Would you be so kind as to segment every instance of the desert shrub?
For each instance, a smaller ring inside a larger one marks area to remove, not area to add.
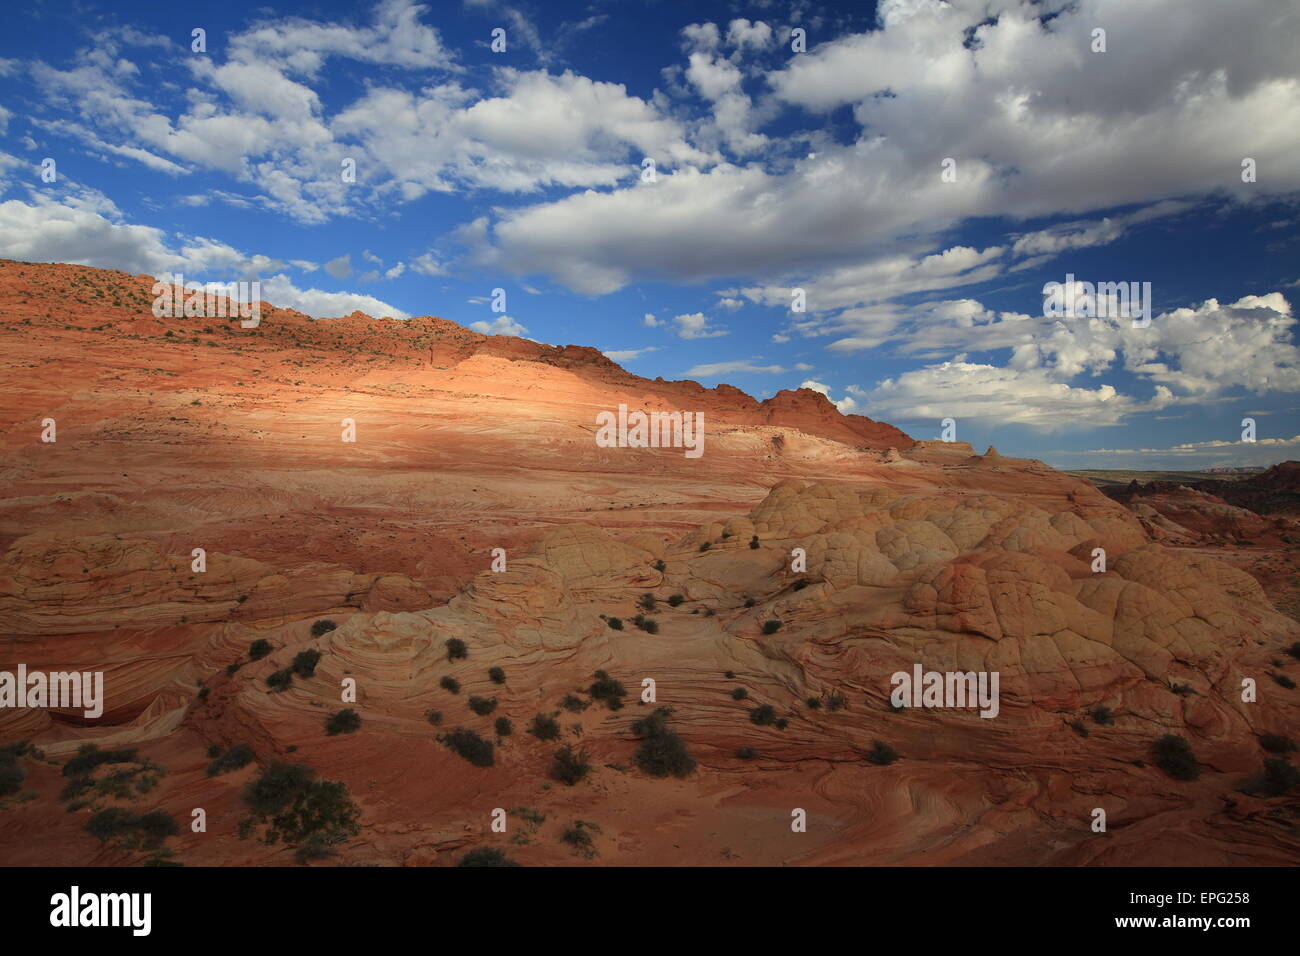
[[[26,769],[15,760],[0,760],[0,797],[14,794],[19,792],[26,777]]]
[[[527,733],[534,735],[538,740],[549,741],[558,739],[560,735],[560,725],[553,717],[536,714]]]
[[[561,707],[565,710],[572,713],[578,713],[583,711],[589,706],[589,702],[584,700],[575,694],[569,693],[564,696],[560,703]]]
[[[698,551],[702,553],[708,551],[711,547],[711,542],[705,540],[699,547]]]
[[[308,649],[298,653],[293,659],[291,667],[295,674],[304,678],[310,678],[315,676],[315,669],[322,656],[319,650],[313,649]]]
[[[732,698],[735,700],[745,700],[748,696],[748,690],[742,687],[735,687],[731,693]]]
[[[749,544],[750,549],[758,549],[760,546],[759,540],[757,534],[751,537]]]
[[[119,837],[125,847],[151,849],[160,846],[163,840],[179,832],[176,821],[164,811],[157,810],[142,814],[121,807],[110,807],[96,811],[84,825],[84,829],[103,843]]]
[[[254,641],[249,645],[248,654],[250,660],[255,661],[259,660],[267,656],[273,649],[271,644],[266,639],[259,639]]]
[[[1287,653],[1294,658],[1300,660],[1300,640],[1290,645],[1287,649]]]
[[[756,599],[752,597],[747,597],[744,603],[744,608],[753,608],[756,604]]]
[[[318,837],[309,837],[295,852],[294,857],[298,863],[303,864],[329,858],[334,856],[338,853],[322,839]]]
[[[255,754],[249,746],[244,744],[238,744],[233,746],[223,754],[219,754],[207,768],[206,773],[207,777],[213,777],[242,768],[254,760]]]
[[[773,725],[778,729],[783,730],[787,728],[789,722],[787,718],[782,717],[775,720]]]
[[[611,678],[604,670],[597,670],[595,674],[596,679],[591,685],[588,691],[589,695],[595,700],[603,702],[609,710],[620,710],[623,705],[622,698],[628,693],[619,680]]]
[[[1170,685],[1170,690],[1174,693],[1180,696],[1188,696],[1193,695],[1196,693],[1191,686],[1187,684],[1182,684],[1174,683]]]
[[[754,747],[746,746],[742,746],[737,749],[735,755],[738,759],[745,760],[754,760],[758,755]]]
[[[655,569],[661,572],[666,571],[666,565],[663,559],[658,559],[654,564]]]
[[[1259,741],[1261,747],[1268,752],[1284,754],[1295,751],[1297,747],[1292,739],[1276,734],[1267,733],[1260,736]]]
[[[658,625],[656,619],[648,618],[638,614],[632,621],[637,627],[645,632],[653,634],[658,632]]]
[[[208,759],[213,759],[218,757],[221,755],[223,748],[217,744],[210,744],[206,751]]]
[[[239,670],[241,666],[240,662],[237,661],[230,664],[224,669],[227,676],[232,676]]]
[[[652,714],[633,723],[631,730],[641,741],[634,758],[637,765],[642,771],[654,777],[674,776],[681,778],[688,776],[696,768],[696,762],[688,753],[681,737],[668,726],[667,719],[672,709],[662,707],[655,710]]]
[[[623,630],[623,621],[619,618],[615,617],[607,618],[607,623],[610,628],[616,630]]]
[[[766,704],[762,704],[752,709],[750,713],[750,718],[753,723],[760,726],[767,726],[775,723],[775,712],[773,706]]]
[[[502,685],[506,682],[506,676],[503,668],[497,666],[489,668],[488,675],[490,680],[495,684]]]
[[[442,723],[443,715],[441,711],[431,710],[426,713],[426,718],[431,725],[437,726]]]
[[[554,754],[550,772],[551,777],[571,787],[579,782],[590,772],[591,766],[584,752],[580,750],[576,754],[568,744]]]
[[[266,678],[266,684],[273,692],[280,692],[286,690],[292,685],[293,679],[293,670],[286,668],[273,673]]]
[[[460,682],[453,677],[446,675],[441,678],[439,683],[442,688],[454,694],[459,693],[461,687]]]
[[[877,740],[873,742],[873,748],[866,754],[866,758],[870,763],[878,765],[887,765],[897,760],[899,756],[890,746],[881,741]]]
[[[1090,715],[1095,722],[1106,727],[1114,724],[1112,712],[1108,707],[1102,705],[1098,705],[1090,711]]]
[[[314,777],[314,772],[306,765],[277,762],[266,768],[246,787],[244,797],[246,803],[254,813],[260,816],[268,816],[281,812],[304,790]]]
[[[326,721],[325,729],[328,736],[354,733],[361,725],[361,719],[354,709],[346,708],[334,714]]]
[[[460,860],[456,866],[461,867],[516,867],[521,865],[508,857],[501,849],[494,847],[479,847],[467,852]]]
[[[1088,737],[1090,734],[1089,730],[1083,722],[1078,720],[1067,721],[1067,725],[1081,737]]]
[[[1169,734],[1163,737],[1153,745],[1154,763],[1169,776],[1175,779],[1189,781],[1198,779],[1200,772],[1200,767],[1186,739],[1181,736]]]
[[[449,661],[453,661],[468,658],[468,649],[465,641],[458,638],[451,638],[446,640],[445,645]]]
[[[762,629],[763,634],[772,634],[780,630],[783,622],[776,619],[770,619],[764,622]]]
[[[798,579],[793,586],[793,591],[799,591],[807,587],[808,583],[807,579]]]
[[[829,695],[826,699],[825,703],[828,710],[833,712],[841,709],[845,707],[847,703],[846,697],[840,693],[836,692]]]
[[[108,764],[140,762],[137,748],[126,748],[111,750],[101,750],[98,745],[91,743],[80,745],[77,753],[63,766],[62,773],[65,777],[73,777],[88,774],[101,765]]]
[[[510,736],[513,732],[513,725],[509,718],[503,716],[496,718],[494,724],[494,730],[499,737]]]
[[[497,702],[496,698],[487,698],[476,696],[470,696],[468,700],[468,706],[474,713],[480,716],[485,716],[493,712],[497,706]]]
[[[685,600],[684,596],[680,594],[673,594],[667,599],[667,603],[673,608],[680,606]]]
[[[1296,682],[1287,675],[1275,672],[1269,672],[1269,676],[1279,685],[1290,690],[1296,688]]]
[[[335,630],[337,626],[333,620],[325,619],[321,619],[316,621],[312,624],[310,633],[313,638],[318,638],[331,631]]]
[[[647,611],[654,611],[657,606],[657,600],[653,594],[649,593],[644,593],[638,601],[638,606]]]
[[[1281,758],[1271,757],[1265,759],[1263,771],[1250,777],[1242,787],[1244,792],[1253,796],[1268,798],[1282,796],[1300,784],[1300,771]]]
[[[575,821],[574,825],[565,829],[561,835],[561,841],[573,848],[575,852],[589,859],[595,856],[595,847],[593,838],[589,832],[592,825],[586,824],[582,821]]]
[[[462,728],[458,728],[442,738],[442,742],[452,751],[475,766],[482,767],[494,766],[494,747],[491,741],[486,740],[473,731]]]
[[[819,709],[821,706],[821,699],[814,697],[808,697],[805,702],[810,709]]]

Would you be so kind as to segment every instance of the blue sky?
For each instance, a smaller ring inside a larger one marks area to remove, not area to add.
[[[897,0],[878,3],[520,3],[479,0],[427,4],[390,0],[376,4],[29,4],[9,10],[0,55],[0,257],[71,262],[203,280],[260,278],[265,299],[318,316],[436,314],[482,330],[599,347],[638,375],[733,384],[759,397],[809,383],[841,406],[933,439],[950,416],[961,439],[1065,467],[1198,467],[1300,459],[1300,360],[1293,321],[1300,270],[1300,13],[1294,4],[1246,0],[1234,4]],[[1092,282],[1151,282],[1152,324],[1136,330],[1127,318],[1045,317],[1042,286],[1070,275]],[[1244,416],[1256,418],[1259,442],[1239,441]],[[506,289],[506,312],[490,310],[492,289]],[[41,181],[46,157],[56,160],[57,181]],[[791,312],[794,289],[803,289],[807,310]],[[194,28],[205,30],[205,51],[192,50]],[[505,50],[491,49],[493,30],[504,30]]]

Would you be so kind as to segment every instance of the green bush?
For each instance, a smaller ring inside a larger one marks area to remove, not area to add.
[[[591,766],[584,752],[579,750],[576,754],[568,744],[554,754],[550,772],[551,777],[569,786],[575,785],[579,782],[590,772]]]
[[[251,661],[255,661],[259,660],[267,656],[273,649],[271,644],[266,639],[258,639],[251,643],[248,650],[248,655]]]
[[[589,706],[589,702],[585,701],[581,698],[574,694],[568,693],[560,702],[562,708],[567,711],[573,713],[578,713],[583,711]]]
[[[594,675],[596,679],[589,688],[588,693],[595,700],[603,702],[609,710],[618,710],[622,708],[623,704],[622,698],[628,693],[620,682],[612,678],[603,670],[597,670]]]
[[[487,698],[476,696],[470,696],[468,700],[468,706],[474,713],[480,716],[485,716],[493,712],[497,706],[497,702],[496,698]]]
[[[1181,736],[1169,734],[1163,737],[1153,745],[1154,763],[1169,776],[1175,779],[1187,781],[1196,780],[1200,774],[1200,767],[1186,739]]]
[[[466,853],[457,864],[458,867],[517,867],[521,865],[511,859],[500,849],[493,847],[478,847]]]
[[[304,678],[310,678],[315,676],[315,669],[322,656],[319,650],[313,649],[308,649],[298,653],[294,658],[291,665],[292,670],[295,674]]]
[[[12,795],[19,792],[26,777],[26,770],[15,760],[0,760],[0,797]]]
[[[249,783],[245,790],[244,799],[253,812],[261,816],[270,816],[280,812],[302,793],[314,778],[314,772],[306,765],[276,762],[260,772],[258,777]]]
[[[1268,798],[1283,796],[1300,784],[1300,771],[1281,758],[1271,757],[1264,759],[1264,771],[1249,778],[1243,786],[1243,791],[1253,796]]]
[[[451,638],[446,640],[445,645],[449,661],[453,661],[468,658],[468,649],[465,641],[457,638]]]
[[[112,750],[101,750],[97,744],[88,743],[80,746],[76,755],[65,764],[62,770],[63,777],[72,777],[88,774],[98,767],[105,764],[130,763],[140,762],[137,748],[127,748]]]
[[[337,628],[336,624],[333,620],[325,619],[321,619],[314,622],[311,627],[311,637],[317,638]]]
[[[122,838],[123,845],[132,848],[152,849],[161,846],[163,840],[180,832],[174,819],[164,811],[158,810],[142,814],[121,807],[110,807],[94,812],[84,826],[85,830],[103,843],[116,838]]]
[[[1297,749],[1295,742],[1287,737],[1271,733],[1265,733],[1259,737],[1260,747],[1269,752],[1283,754],[1293,752]]]
[[[607,618],[607,623],[610,628],[614,630],[623,630],[623,621],[619,618],[615,617]]]
[[[442,738],[442,742],[452,751],[476,767],[489,767],[494,765],[494,747],[491,741],[486,740],[473,731],[462,728],[458,728]]]
[[[557,740],[560,735],[560,725],[553,717],[537,714],[533,719],[528,732],[533,735],[539,740],[546,741]]]
[[[886,765],[890,764],[898,759],[899,755],[888,745],[878,740],[874,740],[872,749],[867,753],[866,758],[869,762],[878,765]]]
[[[683,779],[695,770],[696,762],[688,753],[681,737],[667,725],[667,719],[673,710],[662,707],[655,710],[652,714],[633,723],[631,730],[642,741],[634,757],[638,768],[653,777],[675,776]]]
[[[633,618],[633,622],[637,627],[645,632],[653,634],[658,633],[658,625],[656,620],[651,618],[647,618],[639,614]]]
[[[644,593],[638,601],[638,606],[647,611],[655,611],[657,604],[655,596],[650,593]]]
[[[255,755],[251,748],[244,744],[238,744],[218,756],[207,768],[206,775],[211,778],[229,772],[240,769],[255,760]]]
[[[327,735],[351,734],[358,730],[361,725],[361,719],[354,709],[346,708],[334,714],[326,721],[325,728]]]

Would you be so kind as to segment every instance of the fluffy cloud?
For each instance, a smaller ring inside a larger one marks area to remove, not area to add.
[[[698,313],[676,315],[672,320],[676,327],[676,332],[680,338],[687,339],[713,338],[727,335],[727,330],[714,328],[709,325],[709,319],[702,313]]]
[[[224,243],[204,237],[180,237],[178,248],[169,244],[165,233],[157,228],[122,222],[116,208],[94,193],[80,195],[66,195],[59,199],[37,196],[29,203],[14,199],[0,203],[0,257],[37,262],[64,262],[159,276],[181,273],[189,280],[202,282],[234,278],[261,279],[263,298],[276,305],[297,310],[314,317],[346,315],[358,310],[377,316],[408,318],[408,313],[372,296],[299,288],[282,272],[267,277],[267,273],[287,267],[284,262],[259,254],[247,254]]]
[[[527,336],[529,330],[524,326],[506,315],[500,315],[491,322],[484,320],[471,323],[470,328],[487,335],[499,335],[521,337]]]
[[[755,364],[754,360],[733,360],[723,362],[703,364],[694,366],[686,374],[691,377],[709,379],[735,373],[776,374],[784,373],[786,369],[779,365],[772,365],[762,366]]]

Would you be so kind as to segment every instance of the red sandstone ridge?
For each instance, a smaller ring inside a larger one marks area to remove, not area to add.
[[[1131,508],[1050,467],[953,442],[914,442],[889,426],[838,413],[822,394],[798,389],[760,402],[732,387],[638,379],[592,349],[481,335],[440,318],[315,320],[267,305],[256,331],[222,319],[154,319],[145,278],[73,266],[0,263],[0,439],[6,495],[0,503],[0,666],[105,672],[103,719],[55,708],[0,709],[0,745],[29,739],[45,756],[20,755],[21,794],[0,796],[0,859],[12,864],[140,864],[147,852],[93,837],[83,823],[102,809],[160,810],[184,821],[197,804],[208,809],[208,834],[181,829],[165,849],[187,865],[292,864],[295,846],[240,838],[247,783],[278,760],[300,763],[345,786],[360,810],[359,831],[332,842],[333,864],[448,865],[493,840],[486,823],[494,807],[511,808],[509,855],[530,866],[576,862],[561,833],[573,819],[595,822],[592,864],[1296,865],[1295,798],[1252,785],[1274,738],[1300,738],[1293,549],[1275,517],[1262,524],[1215,498],[1153,492]],[[618,406],[704,412],[707,453],[693,461],[675,449],[603,448],[593,442],[595,413]],[[1000,715],[890,706],[890,674],[913,667],[1002,674]],[[693,766],[665,779],[638,757],[638,693],[649,677]],[[1153,745],[1167,733],[1187,740],[1199,777],[1176,780],[1154,763]],[[588,754],[589,774],[571,787],[552,778],[556,752],[564,743]],[[345,679],[357,682],[354,732],[327,733]],[[85,745],[127,751],[93,773],[64,772]],[[491,761],[469,762],[448,743],[458,729],[491,746]],[[1227,520],[1246,543],[1201,540],[1197,522]],[[213,757],[243,746],[251,762],[216,773]],[[554,740],[527,730],[539,715],[556,721]],[[628,707],[607,706],[610,679],[622,683]],[[791,807],[808,810],[808,832],[791,832]],[[39,441],[44,418],[58,420],[58,442]],[[1093,834],[1091,812],[1108,811],[1110,832]],[[340,441],[342,420],[355,422],[356,442]],[[1258,700],[1241,699],[1245,677],[1258,684]],[[1271,505],[1288,493],[1257,489]]]

